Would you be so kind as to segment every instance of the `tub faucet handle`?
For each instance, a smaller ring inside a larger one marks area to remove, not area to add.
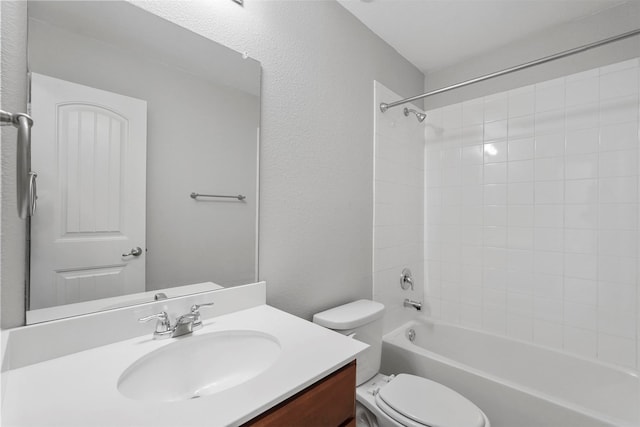
[[[404,268],[401,273],[400,280],[400,284],[402,289],[405,290],[409,289],[409,286],[413,291],[414,289],[414,284],[411,270],[407,268]]]

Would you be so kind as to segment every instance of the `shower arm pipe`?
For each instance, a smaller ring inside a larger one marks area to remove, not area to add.
[[[428,92],[415,96],[390,103],[380,103],[380,110],[384,113],[390,108],[408,103],[428,97],[487,80],[515,72],[559,59],[605,45],[617,41],[635,36],[640,35],[640,28],[604,39],[599,41],[574,48],[525,63],[482,76]]]

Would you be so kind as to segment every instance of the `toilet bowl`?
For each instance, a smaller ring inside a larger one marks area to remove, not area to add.
[[[318,324],[367,343],[370,347],[357,355],[356,396],[356,427],[374,426],[380,427],[490,427],[490,423],[483,411],[470,401],[455,391],[439,383],[413,375],[401,373],[389,376],[379,373],[382,347],[382,318],[385,307],[380,303],[368,300],[360,300],[315,314],[312,321]]]

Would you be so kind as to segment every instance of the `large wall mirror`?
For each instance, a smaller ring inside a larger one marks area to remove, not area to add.
[[[260,63],[125,2],[29,1],[28,62],[30,77],[30,105],[35,124],[32,131],[32,170],[37,173],[37,209],[30,223],[30,249],[27,323],[32,323],[257,281],[258,161],[260,114]]]

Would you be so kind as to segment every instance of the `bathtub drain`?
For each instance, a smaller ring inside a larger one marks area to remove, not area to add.
[[[412,329],[408,329],[406,335],[410,342],[414,342],[416,337],[416,335],[415,330],[411,328]]]

